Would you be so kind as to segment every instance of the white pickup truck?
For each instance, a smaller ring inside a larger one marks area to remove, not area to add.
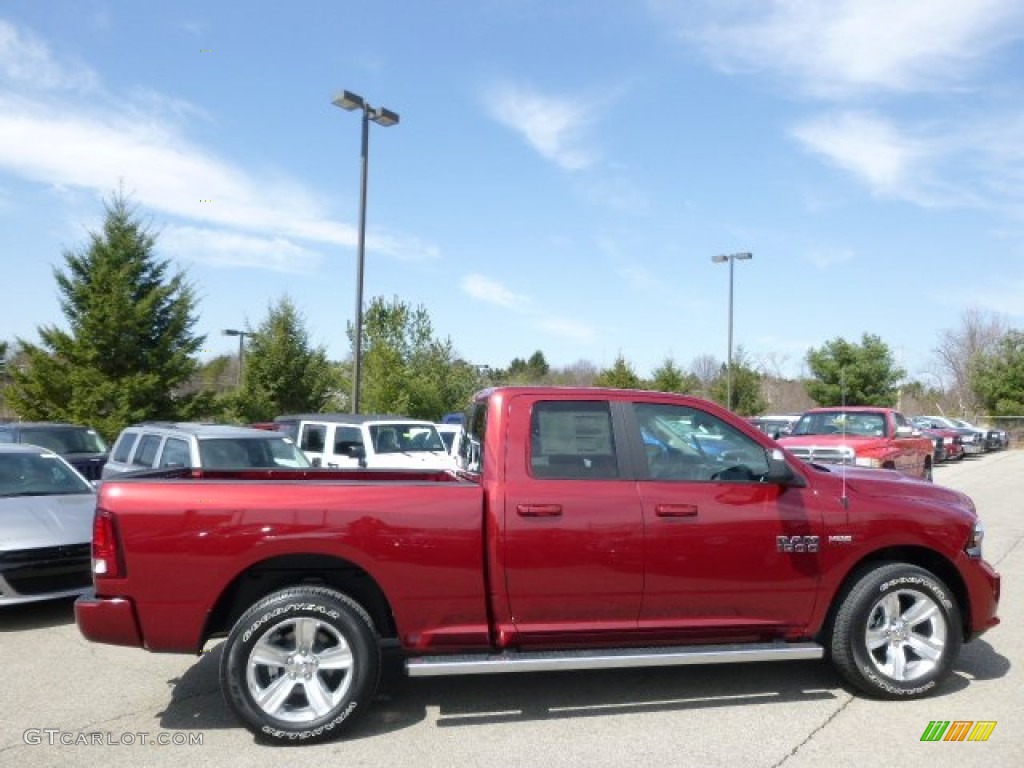
[[[331,414],[300,414],[279,416],[273,420],[276,428],[290,436],[314,466],[343,468],[438,469],[454,469],[454,459],[449,453],[433,422],[398,416],[329,413]]]

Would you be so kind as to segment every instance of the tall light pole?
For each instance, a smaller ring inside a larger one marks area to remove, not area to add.
[[[238,363],[237,387],[241,388],[242,383],[244,359],[244,340],[246,336],[251,336],[252,332],[243,331],[235,329],[223,329],[221,335],[228,336],[237,336],[239,340]]]
[[[748,252],[743,252],[725,255],[717,255],[712,257],[712,262],[717,263],[729,262],[728,322],[728,350],[727,373],[727,401],[726,406],[728,410],[732,411],[732,363],[733,341],[733,304],[734,282],[734,261],[739,260],[752,260],[752,254]]]
[[[358,413],[360,396],[361,350],[363,318],[363,288],[364,276],[366,208],[368,168],[368,154],[369,124],[371,120],[381,126],[387,127],[397,124],[400,118],[397,113],[381,107],[373,107],[360,96],[348,91],[343,91],[331,100],[334,105],[349,111],[358,109],[362,111],[360,211],[359,215],[356,290],[355,331],[353,357],[353,375],[351,413]]]

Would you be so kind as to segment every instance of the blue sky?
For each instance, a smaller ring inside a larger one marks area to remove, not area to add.
[[[644,376],[669,356],[686,369],[699,354],[726,358],[728,267],[710,262],[715,253],[753,252],[735,267],[734,344],[771,371],[799,375],[806,351],[832,338],[879,334],[913,376],[928,380],[940,331],[956,328],[968,307],[994,312],[1020,328],[1024,304],[1024,6],[1019,0],[480,0],[371,0],[226,3],[95,0],[7,0],[0,8],[0,260],[4,289],[0,338],[36,340],[39,325],[62,323],[53,275],[66,249],[81,249],[102,220],[102,200],[121,186],[159,235],[158,253],[186,270],[199,291],[199,332],[207,335],[206,355],[234,354],[238,344],[219,330],[258,324],[271,304],[288,294],[302,310],[312,340],[337,360],[350,353],[344,327],[354,318],[361,119],[330,104],[342,88],[401,114],[397,127],[371,126],[365,296],[396,297],[428,309],[436,331],[473,363],[503,366],[540,348],[556,367],[584,360],[608,367],[620,353]]]

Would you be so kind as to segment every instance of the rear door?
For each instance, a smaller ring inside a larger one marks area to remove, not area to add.
[[[603,399],[548,399],[537,401],[525,396],[510,400],[507,435],[529,435],[529,440],[516,439],[506,457],[503,539],[498,546],[511,620],[522,642],[551,642],[593,634],[599,636],[617,632],[635,632],[643,590],[643,519],[635,482],[628,477],[621,440],[621,409]]]

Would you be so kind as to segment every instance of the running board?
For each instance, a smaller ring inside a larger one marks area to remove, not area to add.
[[[408,659],[405,664],[409,677],[604,669],[797,660],[814,660],[824,658],[824,647],[814,643],[780,643],[742,644],[562,651],[509,651],[498,654],[474,654],[426,656]]]

